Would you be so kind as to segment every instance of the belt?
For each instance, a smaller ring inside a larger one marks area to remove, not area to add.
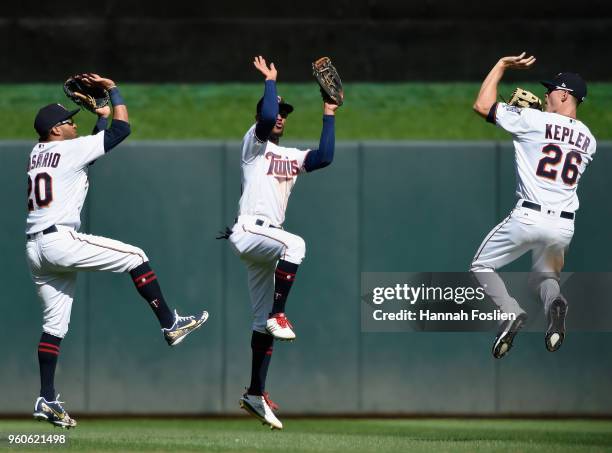
[[[257,220],[256,220],[255,224],[259,226],[263,226],[265,222],[263,220],[259,219]],[[281,229],[282,229],[282,227],[269,224],[268,227],[272,228]]]
[[[30,234],[26,234],[27,241],[28,240],[30,240],[34,238],[40,233],[42,233],[42,235],[53,233],[58,231],[57,226],[53,225],[40,232]]]
[[[529,201],[523,200],[520,206],[540,212],[542,211],[542,209],[541,205]],[[563,211],[561,211],[560,216],[562,218],[573,220],[575,216],[575,214],[571,212]],[[552,212],[551,211],[550,209],[548,213]]]

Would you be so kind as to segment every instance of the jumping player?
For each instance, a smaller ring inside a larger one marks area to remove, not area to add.
[[[509,295],[503,282],[495,270],[515,260],[526,252],[531,251],[533,260],[530,284],[537,292],[543,303],[548,322],[545,343],[547,350],[553,352],[559,349],[564,339],[567,302],[560,290],[559,280],[564,261],[564,254],[573,236],[575,213],[579,206],[577,188],[581,177],[596,151],[596,141],[586,125],[577,119],[577,109],[587,95],[586,83],[578,74],[565,72],[557,75],[550,81],[541,82],[547,88],[545,112],[529,108],[520,108],[497,102],[497,87],[506,69],[528,69],[534,64],[535,58],[522,55],[501,58],[484,80],[474,106],[475,112],[513,135],[517,181],[516,194],[518,201],[511,214],[492,230],[480,246],[471,264],[471,270],[496,305],[504,312],[514,314],[516,318],[503,322],[494,343],[492,352],[495,358],[501,358],[510,350],[515,335],[525,322],[527,316],[515,299]]]
[[[178,345],[188,334],[202,325],[208,317],[206,310],[197,316],[182,317],[168,308],[155,274],[145,253],[139,248],[102,237],[79,233],[80,213],[88,191],[88,167],[92,162],[108,153],[129,135],[128,111],[114,82],[95,74],[85,74],[79,77],[86,84],[102,87],[109,90],[114,111],[111,128],[105,129],[112,109],[108,106],[96,110],[98,120],[91,136],[78,137],[73,117],[80,109],[69,111],[59,104],[51,104],[41,108],[36,117],[34,127],[40,138],[31,152],[27,167],[28,183],[28,211],[26,233],[26,254],[33,280],[43,304],[43,331],[38,347],[41,384],[40,397],[35,401],[34,418],[47,421],[57,426],[68,428],[76,426],[76,421],[69,416],[56,396],[54,385],[54,375],[62,341],[68,330],[78,271],[96,271],[129,272],[138,292],[148,303],[159,321],[163,335],[170,346]]]
[[[237,220],[228,236],[234,250],[247,266],[249,290],[253,313],[251,348],[252,352],[252,372],[250,385],[240,401],[240,406],[272,428],[282,429],[282,424],[272,411],[276,406],[269,399],[265,389],[265,382],[271,358],[274,339],[287,340],[295,339],[293,327],[285,315],[285,304],[299,266],[305,255],[305,241],[301,238],[282,229],[289,196],[299,174],[327,167],[333,160],[335,143],[334,118],[337,105],[323,102],[323,126],[318,149],[302,151],[295,148],[280,147],[279,140],[283,133],[287,117],[294,108],[277,95],[276,88],[277,71],[273,63],[268,66],[264,58],[260,56],[254,58],[254,67],[266,77],[264,95],[257,105],[256,122],[245,134],[242,144],[242,192]]]

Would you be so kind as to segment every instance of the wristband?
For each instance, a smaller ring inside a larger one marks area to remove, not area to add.
[[[109,90],[111,104],[114,106],[122,105],[126,105],[116,85]]]

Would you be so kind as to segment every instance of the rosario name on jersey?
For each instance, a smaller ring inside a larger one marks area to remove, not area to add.
[[[517,185],[516,194],[518,198],[525,199],[556,210],[575,212],[579,206],[577,188],[580,178],[591,161],[596,150],[596,141],[587,126],[580,121],[560,114],[544,112],[529,108],[520,108],[502,103],[498,103],[494,113],[496,124],[513,135],[517,176]]]
[[[94,135],[86,136],[68,140],[37,143],[31,152],[27,168],[28,184],[28,212],[26,234],[33,234],[44,230],[53,225],[64,225],[78,230],[80,226],[80,213],[88,191],[88,168],[89,164],[104,154],[104,130]]]
[[[273,225],[283,225],[287,204],[292,188],[296,181],[298,174],[304,171],[304,161],[309,150],[304,151],[294,148],[281,147],[269,141],[263,142],[258,139],[255,134],[255,125],[253,125],[244,136],[242,147],[242,193],[239,203],[239,215],[265,216]]]

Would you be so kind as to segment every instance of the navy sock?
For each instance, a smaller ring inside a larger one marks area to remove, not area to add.
[[[252,352],[252,366],[251,383],[246,393],[253,395],[263,395],[268,370],[272,355],[274,338],[270,335],[261,333],[253,330],[251,344]]]
[[[131,270],[130,274],[138,292],[149,304],[159,321],[162,328],[168,328],[172,326],[174,321],[174,316],[168,307],[163,296],[155,273],[151,268],[147,261],[141,265]]]
[[[38,358],[39,362],[41,386],[40,395],[48,401],[53,401],[56,399],[56,395],[54,385],[54,379],[55,371],[60,350],[60,344],[62,339],[46,333],[42,333],[38,347]]]
[[[292,286],[299,266],[296,264],[283,260],[279,260],[275,272],[275,287],[273,307],[271,314],[281,313],[285,313],[285,307],[288,295]]]

